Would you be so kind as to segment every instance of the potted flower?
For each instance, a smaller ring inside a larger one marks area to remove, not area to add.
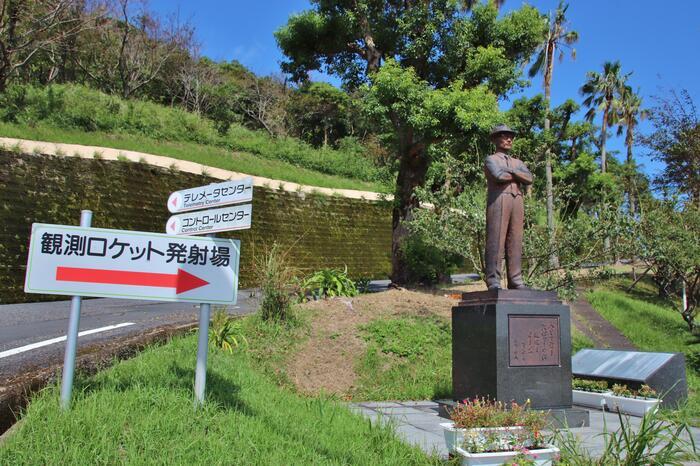
[[[529,409],[529,402],[522,405],[513,402],[508,404],[481,398],[477,398],[459,403],[450,415],[453,422],[442,424],[448,452],[462,457],[462,465],[501,465],[519,456],[526,458],[537,465],[550,465],[559,452],[557,448],[546,445],[541,432],[546,422],[546,413]]]
[[[639,390],[630,390],[625,384],[614,384],[611,393],[605,394],[605,398],[606,404],[610,410],[641,417],[650,411],[655,410],[661,401],[654,390],[647,385],[642,385]]]
[[[598,380],[580,379],[574,378],[572,381],[572,386],[573,404],[600,409],[604,409],[605,403],[605,394],[609,393],[608,383],[604,380]]]

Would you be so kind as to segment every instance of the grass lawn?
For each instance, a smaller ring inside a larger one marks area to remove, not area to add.
[[[292,325],[266,324],[250,318],[244,320],[244,333],[250,342],[249,353],[260,367],[278,383],[294,388],[302,388],[313,393],[330,392],[344,399],[355,401],[418,400],[450,398],[452,390],[451,371],[452,367],[450,309],[454,302],[413,291],[391,291],[383,293],[364,295],[352,298],[352,313],[340,299],[308,303],[296,308],[296,322]],[[572,327],[572,344],[574,352],[582,348],[595,346],[592,341]],[[341,379],[348,379],[347,371],[355,373],[345,385],[337,382]],[[328,364],[317,371],[308,366]],[[299,367],[298,359],[308,361]],[[438,300],[436,304],[431,304],[430,299]]]
[[[360,327],[360,334],[367,343],[365,351],[356,362],[356,371],[359,375],[358,383],[352,394],[353,399],[364,400],[416,400],[450,398],[452,393],[451,366],[452,361],[451,348],[451,327],[449,321],[436,317],[399,317],[391,319],[378,319]]]
[[[207,383],[207,401],[202,410],[193,409],[193,385],[196,348],[196,335],[189,335],[163,346],[150,348],[136,358],[121,362],[91,378],[79,378],[76,383],[72,410],[65,413],[58,408],[59,391],[56,385],[44,390],[35,397],[17,430],[0,449],[0,464],[22,465],[47,464],[299,464],[439,464],[439,458],[427,456],[419,449],[400,442],[389,427],[378,427],[350,412],[341,402],[325,397],[302,397],[276,385],[271,379],[254,368],[245,352],[231,354],[218,350],[210,350]]]
[[[341,189],[352,189],[388,193],[392,189],[382,184],[330,175],[299,167],[285,161],[262,158],[245,152],[235,152],[216,146],[184,142],[170,142],[160,141],[142,136],[126,134],[113,134],[95,131],[91,132],[57,128],[44,124],[37,124],[33,126],[21,125],[0,122],[0,136],[42,141],[96,146],[135,151],[171,157],[176,159],[192,161],[210,166],[253,175],[313,186]]]
[[[598,286],[587,296],[592,306],[626,336],[634,344],[643,351],[682,352],[686,354],[686,361],[689,361],[688,355],[697,355],[700,350],[700,338],[692,334],[678,312],[667,302],[658,298],[655,289],[650,284],[641,282],[630,293],[624,290],[631,282],[622,278]],[[694,425],[700,425],[700,375],[691,364],[687,364],[687,379],[689,387],[689,397],[687,405],[679,414],[688,414]]]
[[[572,355],[578,351],[584,348],[594,348],[595,346],[594,342],[584,334],[578,330],[572,325],[571,327],[572,347]]]

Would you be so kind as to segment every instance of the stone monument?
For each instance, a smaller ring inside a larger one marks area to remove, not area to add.
[[[453,398],[440,403],[444,415],[455,403],[465,399],[483,397],[505,402],[515,401],[521,405],[529,400],[531,408],[550,410],[552,418],[561,424],[576,427],[589,425],[588,411],[572,408],[570,310],[559,301],[555,292],[526,289],[522,280],[521,263],[523,228],[523,195],[521,185],[532,183],[532,175],[522,162],[508,155],[515,133],[505,125],[499,125],[490,133],[498,151],[486,159],[485,169],[488,186],[487,211],[486,278],[488,291],[464,293],[459,304],[452,308],[452,364]],[[501,289],[501,262],[506,256],[508,289]]]

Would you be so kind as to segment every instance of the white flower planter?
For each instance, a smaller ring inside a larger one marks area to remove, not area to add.
[[[481,453],[471,453],[466,451],[458,445],[455,449],[456,453],[462,457],[461,466],[468,466],[478,465],[483,466],[499,466],[517,456],[519,452],[513,451]],[[559,449],[555,447],[551,446],[547,448],[530,450],[527,455],[533,459],[536,465],[541,466],[549,466],[553,464],[553,461],[559,457]]]
[[[452,454],[456,454],[456,448],[463,445],[467,436],[470,435],[474,438],[481,439],[486,443],[485,437],[490,434],[491,437],[503,438],[505,440],[510,436],[523,432],[523,426],[482,428],[477,428],[467,429],[454,427],[454,422],[440,423],[441,428],[442,426],[447,451]],[[488,448],[494,445],[484,445]]]
[[[589,407],[599,409],[604,409],[605,403],[605,396],[612,392],[595,392],[585,391],[574,389],[572,391],[572,398],[573,404],[581,406]]]
[[[453,422],[449,422],[447,423],[440,423],[440,425],[443,429],[443,433],[445,441],[447,451],[451,454],[455,454],[455,449],[457,445],[461,445],[464,440],[464,431],[467,429],[455,428]]]
[[[605,395],[605,401],[608,409],[614,412],[620,411],[625,414],[642,417],[646,413],[656,409],[661,400],[652,398],[634,398],[617,396],[610,393]]]

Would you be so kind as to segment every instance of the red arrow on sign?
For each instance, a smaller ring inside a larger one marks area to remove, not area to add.
[[[154,273],[117,270],[97,269],[66,267],[60,266],[56,268],[56,281],[65,281],[108,284],[175,288],[178,294],[207,285],[210,283],[202,279],[179,268],[176,274]]]

